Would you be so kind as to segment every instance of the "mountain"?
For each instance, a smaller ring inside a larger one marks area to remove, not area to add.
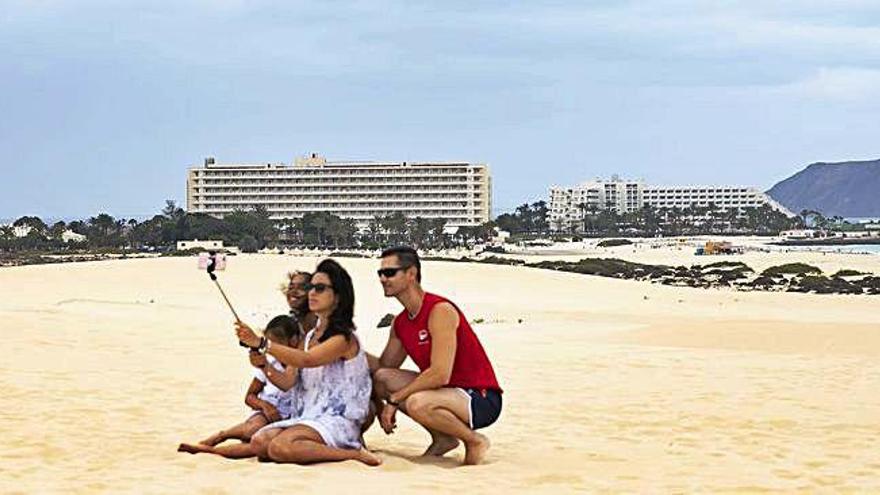
[[[775,184],[767,194],[796,214],[805,209],[818,211],[827,217],[838,215],[847,218],[880,216],[880,160],[872,161],[857,161],[834,163],[814,163],[794,175]]]

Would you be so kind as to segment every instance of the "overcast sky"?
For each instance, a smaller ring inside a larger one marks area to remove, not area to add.
[[[812,162],[880,158],[880,1],[707,1],[697,8],[692,1],[499,2],[413,1],[316,2],[204,1],[135,2],[0,0],[0,219],[35,213],[47,217],[83,217],[105,211],[117,216],[151,215],[169,198],[184,203],[186,168],[210,155],[222,162],[291,162],[296,156],[318,151],[330,159],[461,160],[489,163],[493,175],[495,213],[547,196],[547,188],[615,174],[658,184],[742,184],[767,188]]]

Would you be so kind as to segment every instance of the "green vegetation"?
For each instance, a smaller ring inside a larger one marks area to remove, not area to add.
[[[861,276],[868,275],[868,273],[860,272],[856,270],[848,269],[842,269],[832,275],[832,278],[852,277],[857,276]]]
[[[722,209],[713,204],[703,207],[695,204],[684,208],[677,207],[660,209],[647,205],[637,211],[621,214],[612,209],[602,209],[594,205],[583,204],[579,206],[583,217],[582,221],[569,226],[570,233],[580,233],[593,237],[602,237],[615,236],[624,233],[628,236],[651,236],[662,235],[667,236],[717,234],[744,234],[775,235],[782,231],[797,228],[803,226],[803,219],[799,217],[790,218],[768,205],[752,208],[738,208]]]
[[[761,275],[768,277],[777,277],[787,275],[797,275],[801,276],[808,275],[821,275],[822,271],[817,267],[802,263],[790,263],[766,268]]]
[[[8,261],[13,255],[22,261],[29,255],[90,253],[173,252],[179,240],[222,240],[226,246],[237,246],[244,252],[254,252],[267,247],[300,247],[330,249],[378,249],[397,244],[409,244],[421,250],[468,246],[485,243],[496,235],[494,223],[459,228],[453,236],[445,232],[446,221],[441,219],[410,218],[399,212],[373,218],[365,230],[359,231],[355,222],[326,212],[308,213],[300,218],[274,220],[265,206],[259,205],[249,209],[236,210],[220,218],[200,213],[187,213],[173,201],[167,201],[160,214],[141,222],[131,219],[117,219],[105,212],[83,221],[59,222],[49,227],[38,217],[25,216],[15,221],[13,225],[0,227],[0,252]],[[84,240],[63,240],[66,231],[83,236]],[[21,237],[16,236],[17,229],[28,233]]]
[[[630,245],[634,243],[626,239],[609,239],[605,240],[601,240],[596,246],[605,248],[606,247],[612,247],[626,245]]]

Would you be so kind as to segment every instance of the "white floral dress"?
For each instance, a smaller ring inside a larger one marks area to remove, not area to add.
[[[361,438],[361,428],[368,414],[372,385],[366,353],[358,340],[359,351],[356,356],[347,360],[342,359],[320,367],[300,369],[294,396],[300,398],[300,404],[295,404],[292,418],[267,425],[262,429],[279,428],[287,428],[296,425],[305,425],[317,431],[328,446],[347,449],[358,449],[362,447]],[[308,351],[315,330],[311,330],[305,337],[305,350]],[[301,404],[302,410],[297,412],[297,406]],[[351,338],[358,339],[353,333]]]

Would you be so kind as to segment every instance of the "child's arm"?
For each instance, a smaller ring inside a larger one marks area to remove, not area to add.
[[[285,366],[284,371],[279,371],[270,365],[265,367],[264,371],[268,380],[281,390],[288,391],[296,384],[298,369],[292,366]]]
[[[262,411],[263,409],[268,403],[258,398],[258,394],[264,389],[264,383],[257,379],[253,378],[245,397],[245,404],[252,409],[256,411]]]

